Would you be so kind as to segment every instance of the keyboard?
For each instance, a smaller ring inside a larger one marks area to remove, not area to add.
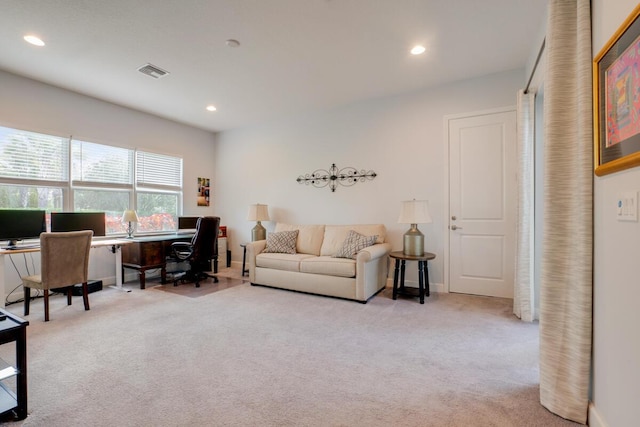
[[[2,249],[9,250],[14,250],[33,249],[38,249],[40,248],[40,244],[25,244],[27,245],[22,245],[10,246],[2,247]]]

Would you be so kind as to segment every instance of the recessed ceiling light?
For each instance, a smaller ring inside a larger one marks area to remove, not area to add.
[[[34,35],[26,35],[25,37],[24,35],[24,40],[33,45],[38,46],[44,46],[45,44],[42,39]]]
[[[240,46],[240,42],[234,39],[230,39],[226,40],[226,45],[233,48],[238,47]]]
[[[213,105],[208,105],[206,108],[206,110],[212,112],[217,110],[217,108]]]
[[[417,45],[413,47],[410,52],[414,55],[419,55],[425,52],[425,47],[420,45]]]

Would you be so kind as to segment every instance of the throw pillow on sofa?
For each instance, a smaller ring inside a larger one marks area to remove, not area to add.
[[[371,236],[366,236],[359,233],[353,230],[350,230],[342,246],[338,251],[334,257],[337,258],[353,258],[359,251],[376,243],[378,237],[377,235]]]
[[[298,230],[294,230],[292,231],[283,231],[270,233],[267,238],[266,247],[263,253],[275,253],[296,254],[296,242],[298,234]]]

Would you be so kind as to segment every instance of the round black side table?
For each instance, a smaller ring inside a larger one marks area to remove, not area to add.
[[[420,304],[424,304],[424,299],[425,295],[430,297],[428,267],[428,260],[435,259],[435,254],[426,252],[421,256],[417,256],[405,255],[403,251],[390,252],[390,257],[395,259],[395,264],[393,288],[393,300],[396,300],[398,295],[417,297],[420,299]],[[405,287],[405,265],[406,261],[418,261],[419,277],[419,288]],[[397,285],[400,281],[400,286]]]

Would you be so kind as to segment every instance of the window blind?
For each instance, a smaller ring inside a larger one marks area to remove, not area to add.
[[[54,136],[0,127],[0,177],[45,181],[68,181],[68,138]]]
[[[178,190],[182,189],[182,159],[178,157],[140,151],[136,151],[136,184],[138,187],[171,189]]]
[[[72,180],[76,183],[80,182],[89,183],[122,184],[130,186],[133,182],[133,150],[76,140],[72,140]]]
[[[182,201],[182,184],[183,162],[182,158],[61,137],[8,128],[0,127],[0,208],[15,207],[19,208],[37,207],[52,211],[68,210],[81,211],[105,211],[109,233],[123,232],[120,226],[121,213],[126,209],[136,209],[141,220],[138,232],[173,230]]]

